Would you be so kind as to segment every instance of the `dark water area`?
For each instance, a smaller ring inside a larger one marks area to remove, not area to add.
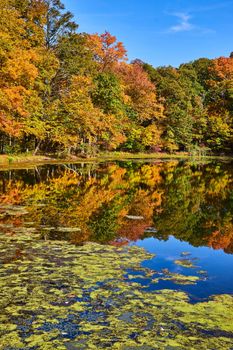
[[[158,161],[133,161],[39,166],[31,169],[0,171],[0,349],[8,350],[17,349],[112,349],[232,349],[232,316],[233,304],[230,296],[233,292],[233,162],[222,162],[196,163],[181,161]]]

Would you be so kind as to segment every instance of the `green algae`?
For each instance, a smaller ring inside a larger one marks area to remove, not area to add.
[[[152,257],[143,249],[136,247],[115,247],[89,243],[79,247],[64,242],[33,240],[24,234],[13,237],[0,235],[0,246],[2,254],[0,260],[0,350],[14,349],[38,350],[91,349],[167,349],[208,349],[223,350],[232,348],[233,326],[233,297],[229,295],[214,296],[210,301],[190,305],[187,293],[176,290],[159,290],[151,292],[145,290],[141,284],[135,282],[133,278],[148,279],[148,275],[153,276],[157,273],[142,267],[141,262]],[[201,277],[175,274],[163,269],[163,274],[157,279],[170,280],[177,284],[189,284],[198,283]],[[24,253],[16,260],[8,261],[19,245]],[[128,269],[132,272],[127,274]]]
[[[186,268],[194,268],[195,266],[191,260],[189,259],[177,259],[173,262],[176,264]]]
[[[196,272],[201,275],[205,275],[206,276],[207,275],[207,271],[205,270],[200,270]]]
[[[164,280],[168,280],[174,282],[176,284],[189,285],[193,285],[200,281],[200,277],[196,276],[186,276],[181,274],[175,273],[168,273],[168,275],[159,279]]]

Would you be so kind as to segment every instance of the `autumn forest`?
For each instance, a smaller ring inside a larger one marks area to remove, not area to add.
[[[112,34],[107,31],[101,34],[80,33],[78,24],[73,21],[73,16],[59,0],[1,0],[0,9],[0,153],[5,154],[30,152],[35,153],[54,153],[64,155],[74,154],[95,155],[101,151],[156,152],[176,152],[180,151],[230,155],[233,143],[233,55],[213,59],[201,58],[192,62],[182,64],[177,68],[171,66],[155,67],[137,58],[129,63],[125,46]]]

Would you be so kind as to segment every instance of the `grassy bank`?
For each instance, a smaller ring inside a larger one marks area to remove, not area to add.
[[[38,155],[39,156],[20,154],[22,155],[0,155],[0,167],[9,167],[26,164],[35,164],[44,163],[56,160],[54,159],[46,156],[42,156]]]
[[[0,168],[17,168],[28,167],[37,165],[42,164],[70,163],[99,161],[114,160],[146,159],[150,160],[157,159],[179,159],[202,160],[218,159],[221,160],[232,160],[232,157],[224,156],[193,156],[185,152],[181,152],[176,154],[160,153],[135,153],[135,154],[123,152],[112,152],[106,153],[106,152],[93,157],[79,157],[73,156],[61,158],[57,157],[55,154],[49,156],[24,154],[18,155],[0,155]]]

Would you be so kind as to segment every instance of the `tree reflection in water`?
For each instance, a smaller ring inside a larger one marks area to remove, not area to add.
[[[207,246],[217,249],[222,249],[227,253],[233,253],[233,177],[232,164],[214,162],[206,164],[173,161],[165,162],[128,162],[121,162],[42,166],[29,170],[23,170],[1,171],[0,176],[0,226],[2,231],[9,235],[15,235],[23,230],[29,234],[40,234],[42,239],[67,240],[77,244],[81,244],[86,241],[123,245],[129,242],[148,237],[154,237],[166,241],[171,234],[180,240],[188,242],[194,246]]]

